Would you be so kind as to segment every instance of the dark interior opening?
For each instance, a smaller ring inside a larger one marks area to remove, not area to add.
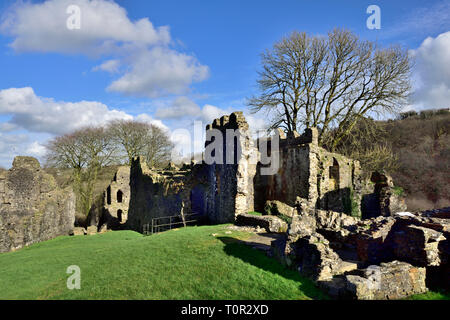
[[[333,164],[330,168],[329,166],[329,176],[330,182],[332,186],[332,190],[338,190],[339,188],[339,165],[336,159],[334,157],[333,160]]]
[[[118,190],[117,193],[117,201],[118,203],[122,203],[123,199],[123,192],[120,190]]]
[[[112,187],[108,186],[107,191],[107,204],[110,205],[111,203],[111,188]]]

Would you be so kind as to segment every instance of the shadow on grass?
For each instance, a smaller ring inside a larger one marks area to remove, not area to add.
[[[281,276],[287,279],[296,281],[300,284],[299,289],[307,296],[313,299],[328,299],[330,298],[316,286],[313,281],[300,275],[297,271],[287,268],[273,258],[270,258],[260,251],[252,248],[236,239],[231,237],[216,237],[225,244],[224,250],[226,254],[240,259],[245,262],[264,270]]]

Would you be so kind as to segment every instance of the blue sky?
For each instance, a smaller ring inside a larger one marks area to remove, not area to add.
[[[112,118],[133,118],[163,126],[172,132],[178,128],[188,128],[194,120],[210,121],[214,117],[236,110],[243,110],[254,127],[264,126],[263,116],[249,114],[244,102],[246,98],[257,92],[256,81],[260,53],[294,30],[305,31],[311,34],[325,34],[335,27],[346,27],[365,39],[378,41],[383,46],[397,43],[411,50],[418,60],[413,76],[418,84],[410,108],[449,107],[450,102],[450,1],[375,1],[295,0],[277,1],[273,0],[209,1],[201,0],[179,1],[117,0],[64,0],[24,1],[2,0],[0,4],[0,127],[0,166],[9,167],[14,155],[25,154],[42,157],[46,140],[57,134],[62,134],[87,124],[103,124]],[[70,3],[81,7],[81,30],[68,30],[65,24],[69,15],[64,11]],[[367,7],[374,4],[381,8],[381,30],[370,30],[366,27]]]

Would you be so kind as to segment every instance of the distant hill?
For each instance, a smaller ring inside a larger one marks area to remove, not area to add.
[[[406,193],[409,210],[420,210],[450,206],[450,113],[448,108],[438,110],[427,110],[419,113],[409,112],[401,114],[398,120],[390,120],[383,123],[387,136],[387,140],[392,144],[393,150],[399,159],[399,168],[391,173],[395,184],[402,187]]]

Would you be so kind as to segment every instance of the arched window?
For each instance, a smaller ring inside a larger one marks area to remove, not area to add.
[[[117,217],[120,223],[121,221],[122,223],[122,217],[123,211],[119,209],[117,212]]]
[[[123,199],[123,192],[120,190],[118,190],[117,193],[117,201],[118,203],[122,203]]]

